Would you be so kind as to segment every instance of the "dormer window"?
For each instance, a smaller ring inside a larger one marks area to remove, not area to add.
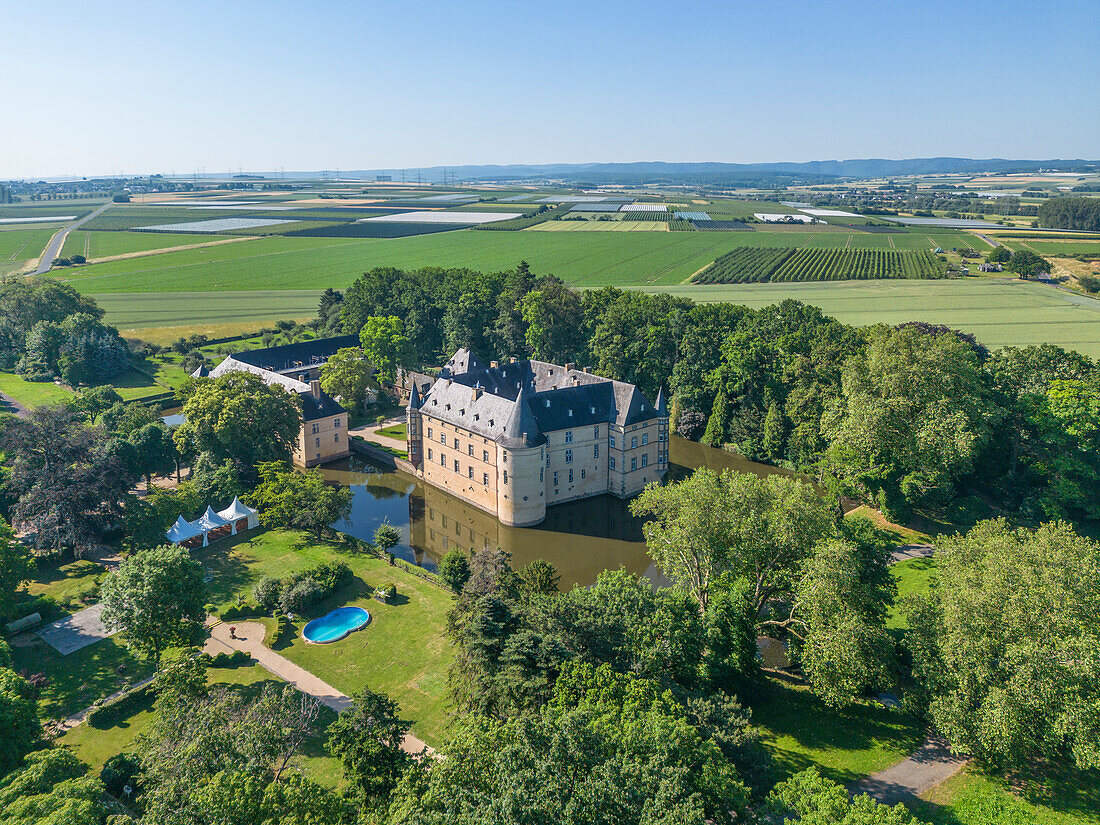
[[[590,409],[590,413],[594,415],[596,412],[596,408],[595,406],[591,406]]]
[[[571,408],[569,408],[567,412],[568,417],[572,417],[573,415],[573,409]]]
[[[546,408],[550,408],[550,399],[546,398],[548,399],[544,399],[544,404]]]
[[[446,403],[445,408],[448,411],[450,411],[451,407],[451,405]]]
[[[481,418],[480,417],[479,414],[475,413],[474,416],[474,420],[477,421]]]

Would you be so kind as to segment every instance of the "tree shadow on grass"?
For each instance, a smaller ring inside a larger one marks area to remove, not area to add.
[[[769,746],[773,754],[777,772],[786,775],[817,765],[824,774],[841,783],[848,783],[865,775],[861,770],[832,767],[815,762],[814,755],[798,751],[853,752],[853,760],[861,759],[857,752],[883,747],[904,755],[915,751],[924,740],[924,731],[919,723],[899,711],[865,703],[860,703],[837,709],[829,708],[808,690],[784,683],[777,679],[771,679],[744,697],[753,712],[752,721],[771,732],[774,738],[789,737],[797,743],[797,751]]]

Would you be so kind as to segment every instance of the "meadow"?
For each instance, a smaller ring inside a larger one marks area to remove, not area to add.
[[[912,320],[943,324],[972,333],[988,347],[1023,346],[1047,342],[1074,349],[1092,357],[1100,357],[1100,301],[1063,291],[1047,285],[999,278],[971,278],[958,280],[850,282],[642,287],[645,292],[666,292],[700,302],[726,301],[758,308],[790,298],[820,307],[827,314],[843,322],[862,326],[876,323],[897,324]]]
[[[38,257],[43,251],[47,243],[60,225],[50,225],[46,227],[38,226],[34,228],[4,229],[0,231],[0,273],[19,270],[25,261]]]
[[[85,266],[64,272],[63,277],[85,293],[168,292],[346,287],[362,272],[381,265],[410,269],[431,266],[492,271],[510,269],[526,259],[534,272],[555,274],[574,286],[635,285],[671,285],[680,283],[721,255],[740,246],[926,250],[933,243],[950,247],[961,243],[962,232],[932,236],[923,233],[887,235],[869,233],[761,232],[714,233],[674,232],[524,232],[483,232],[462,230],[434,235],[391,239],[348,239],[271,237],[249,243],[165,253],[161,255]]]
[[[79,229],[69,233],[62,251],[63,257],[71,257],[78,254],[90,259],[179,247],[192,244],[209,243],[227,239],[206,234],[163,233],[116,231],[87,231]]]

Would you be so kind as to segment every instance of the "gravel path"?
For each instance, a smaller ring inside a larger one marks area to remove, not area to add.
[[[866,794],[885,804],[891,805],[909,800],[922,794],[951,777],[966,765],[969,758],[952,753],[945,739],[937,734],[929,737],[919,749],[907,758],[886,769],[853,784],[849,789],[853,795]]]

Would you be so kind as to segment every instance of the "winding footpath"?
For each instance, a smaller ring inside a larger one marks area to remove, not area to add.
[[[353,699],[264,645],[262,641],[265,634],[265,626],[255,622],[237,622],[233,624],[235,631],[234,638],[230,637],[230,624],[220,622],[210,627],[210,634],[203,651],[213,656],[220,652],[231,653],[236,650],[245,651],[259,664],[274,675],[292,685],[300,691],[317,699],[323,704],[338,713],[352,707]],[[402,743],[402,750],[414,755],[424,752],[434,756],[434,751],[421,740],[407,733]]]
[[[953,776],[967,764],[968,758],[951,752],[948,742],[939,733],[931,733],[917,751],[894,765],[849,785],[849,792],[853,795],[866,794],[882,803],[890,805],[908,801],[919,796]],[[911,559],[932,557],[935,548],[927,544],[899,545],[891,555],[890,565]]]

